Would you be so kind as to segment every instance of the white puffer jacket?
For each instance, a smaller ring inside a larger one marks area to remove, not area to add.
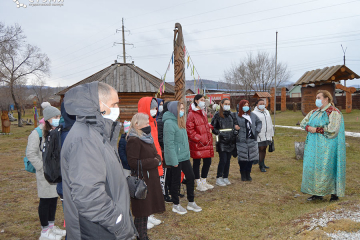
[[[267,109],[264,109],[264,111],[260,111],[256,106],[253,112],[253,113],[257,115],[262,122],[262,127],[261,131],[258,135],[257,138],[257,142],[261,142],[266,141],[266,140],[271,141],[274,134],[273,125],[270,113],[269,112]]]

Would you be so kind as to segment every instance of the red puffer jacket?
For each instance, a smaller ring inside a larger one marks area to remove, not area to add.
[[[213,141],[212,134],[210,130],[212,127],[208,122],[208,120],[203,111],[196,108],[193,103],[189,108],[188,119],[187,117],[186,127],[189,141],[190,151],[190,156],[195,159],[205,158],[209,158],[214,157]]]

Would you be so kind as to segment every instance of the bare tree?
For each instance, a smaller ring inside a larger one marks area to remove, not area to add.
[[[225,76],[226,82],[234,88],[234,86],[238,86],[237,89],[242,90],[247,97],[252,91],[270,91],[270,87],[274,87],[275,83],[275,58],[268,53],[264,52],[258,52],[256,56],[253,56],[250,52],[245,59],[241,60],[239,64],[235,65],[235,64],[228,70],[225,71]],[[276,88],[286,81],[291,77],[290,73],[287,69],[287,65],[281,62],[277,64],[277,79]]]
[[[40,52],[39,48],[26,43],[22,41],[25,38],[18,39],[16,42],[15,38],[11,38],[11,40],[2,40],[0,47],[0,80],[8,84],[10,88],[10,92],[13,100],[18,112],[18,124],[20,128],[22,126],[21,117],[21,106],[19,100],[19,96],[16,96],[15,86],[20,83],[26,83],[27,78],[33,76],[40,77],[49,73],[49,67],[50,61],[46,54]],[[13,36],[17,33],[18,35],[22,33],[21,29],[15,27],[7,27],[8,31],[3,32],[0,39],[4,39],[6,34]]]
[[[46,82],[45,79],[41,78],[36,78],[38,79],[33,79],[32,84],[32,88],[38,100],[38,104],[37,104],[40,110],[40,116],[44,115],[43,114],[43,110],[40,106],[42,102],[47,101],[49,101],[49,98],[54,95],[54,92],[52,88],[46,86]]]

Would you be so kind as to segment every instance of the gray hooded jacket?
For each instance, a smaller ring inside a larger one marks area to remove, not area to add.
[[[130,210],[130,200],[128,184],[116,149],[120,128],[119,124],[108,119],[104,119],[100,113],[98,93],[98,82],[92,82],[75,87],[67,92],[64,99],[65,109],[69,115],[76,115],[77,119],[66,138],[61,151],[61,164],[64,199],[64,212],[66,223],[67,237],[72,240],[89,239],[132,239],[136,233]]]

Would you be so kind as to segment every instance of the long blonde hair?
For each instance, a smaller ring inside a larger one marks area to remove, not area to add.
[[[178,123],[178,127],[181,128],[186,128],[186,124],[185,109],[185,104],[181,101],[179,101],[177,105],[177,109],[178,115],[177,119]],[[181,118],[180,115],[180,108],[182,104],[184,107],[184,114]]]
[[[127,134],[127,137],[133,128],[136,131],[137,135],[141,136],[144,133],[141,130],[136,127],[137,126],[135,125],[140,126],[144,124],[149,120],[149,116],[147,114],[141,113],[136,113],[133,117],[130,124],[129,130]]]
[[[334,106],[333,100],[333,96],[332,95],[329,91],[325,90],[318,90],[316,95],[320,94],[318,93],[322,93],[322,94],[324,98],[328,98],[328,103],[331,103],[332,106]]]

